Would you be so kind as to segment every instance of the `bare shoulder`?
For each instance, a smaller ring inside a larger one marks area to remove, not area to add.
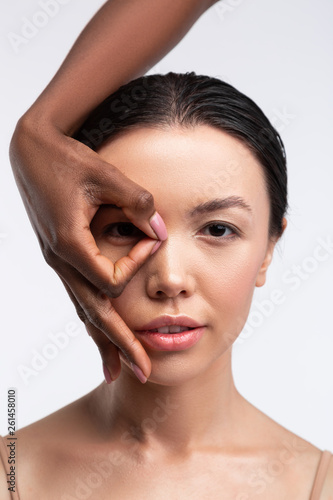
[[[322,450],[317,447],[307,440],[283,427],[281,429],[277,423],[276,435],[277,439],[274,457],[269,462],[268,468],[271,472],[272,476],[276,475],[281,478],[281,486],[292,493],[291,497],[296,499],[310,498],[311,493],[322,454]]]
[[[20,456],[24,458],[31,458],[33,454],[38,454],[43,453],[51,447],[56,449],[59,441],[70,440],[75,440],[77,436],[85,430],[85,413],[84,409],[88,394],[82,397],[39,420],[17,431],[16,435],[20,450]]]
[[[320,500],[333,500],[333,453],[330,459],[329,466],[327,472],[326,478],[324,482],[322,493]]]
[[[55,473],[61,470],[60,464],[70,463],[71,455],[76,449],[76,443],[82,439],[82,433],[87,433],[84,418],[84,408],[86,395],[70,404],[47,416],[21,429],[16,432],[17,444],[17,467],[20,472],[17,482],[21,498],[24,490],[24,499],[40,498],[43,491],[57,491],[57,486],[49,483],[58,479]]]
[[[283,491],[288,491],[291,498],[299,499],[310,498],[317,471],[322,455],[322,450],[307,440],[281,425],[266,414],[254,407],[248,411],[253,412],[255,416],[252,420],[254,422],[255,436],[261,444],[259,448],[263,450],[262,456],[264,457],[266,475],[268,484],[274,485],[274,489],[281,486],[281,499],[285,493]],[[324,496],[320,497],[320,500],[333,500],[332,491],[333,459],[332,458],[329,472],[330,476],[326,479]]]

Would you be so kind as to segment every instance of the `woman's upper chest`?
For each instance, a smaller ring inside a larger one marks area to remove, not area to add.
[[[20,500],[34,500],[43,493],[45,498],[67,500],[87,499],[92,500],[130,500],[137,498],[148,500],[195,500],[214,499],[235,500],[248,500],[262,498],[273,500],[309,500],[317,466],[311,467],[309,461],[282,464],[271,460],[239,459],[228,460],[224,457],[212,456],[198,456],[185,463],[177,461],[141,463],[133,457],[118,453],[98,457],[83,455],[70,460],[54,456],[51,460],[40,461],[38,476],[34,474],[24,476],[30,485],[26,490],[22,484],[20,490]]]
[[[114,483],[114,498],[124,500],[136,498],[143,498],[147,500],[198,500],[252,500],[256,500],[260,498],[272,500],[310,500],[313,483],[314,474],[309,475],[307,470],[268,470],[262,463],[249,467],[230,464],[226,466],[216,461],[203,460],[197,467],[190,468],[186,467],[167,467],[162,471],[157,468],[129,472],[126,481],[125,476]],[[105,500],[109,498],[106,494]]]

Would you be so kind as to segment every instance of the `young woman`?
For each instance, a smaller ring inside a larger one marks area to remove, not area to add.
[[[18,431],[17,437],[20,447],[16,493],[11,495],[3,488],[4,498],[37,499],[165,499],[211,499],[330,500],[333,494],[333,459],[330,451],[319,449],[280,425],[256,408],[239,393],[234,383],[231,366],[232,345],[242,330],[249,312],[254,289],[264,285],[275,247],[286,227],[287,191],[286,157],[280,136],[254,102],[231,86],[217,79],[204,76],[171,73],[139,78],[123,86],[103,102],[80,128],[75,138],[97,151],[103,160],[119,168],[124,175],[153,193],[156,207],[166,224],[167,238],[155,246],[152,253],[119,296],[112,300],[112,305],[145,348],[152,365],[150,377],[141,383],[133,373],[129,360],[121,354],[122,371],[114,382],[105,366],[105,382],[84,397],[45,418]],[[119,261],[132,251],[139,252],[148,237],[130,221],[125,210],[114,204],[101,206],[90,227],[101,253],[113,261]],[[6,467],[5,445],[11,439],[8,435],[1,443],[3,460]],[[101,295],[106,308],[110,302]]]

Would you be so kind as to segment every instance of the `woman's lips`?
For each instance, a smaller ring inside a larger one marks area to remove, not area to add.
[[[197,343],[203,335],[206,326],[200,326],[202,327],[195,328],[178,333],[165,333],[153,332],[149,330],[143,331],[136,331],[137,338],[141,341],[143,345],[159,351],[179,351],[187,349],[191,347]]]
[[[191,328],[195,328],[202,327],[204,323],[201,323],[188,316],[184,315],[176,315],[178,316],[170,315],[162,315],[147,323],[142,326],[134,329],[138,331],[155,330],[162,327],[169,326],[178,326]]]

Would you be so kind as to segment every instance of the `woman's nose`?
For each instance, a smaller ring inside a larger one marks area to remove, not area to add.
[[[161,245],[147,263],[149,267],[146,286],[148,295],[152,298],[158,298],[162,299],[171,298],[175,298],[179,296],[187,297],[192,295],[195,289],[195,281],[192,272],[195,266],[191,265],[191,261],[189,253],[186,249],[186,245],[180,238],[173,238],[169,236]]]

